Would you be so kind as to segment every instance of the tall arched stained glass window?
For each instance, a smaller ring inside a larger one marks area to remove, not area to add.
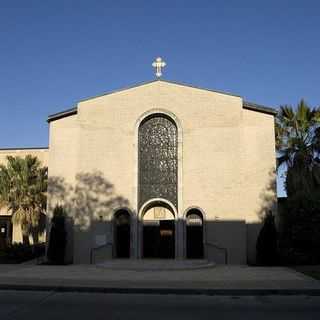
[[[139,144],[139,196],[138,200],[139,204],[139,208],[147,201],[153,198],[162,198],[168,200],[177,207],[177,169],[178,161],[177,156],[178,146],[177,127],[173,120],[166,116],[161,114],[156,114],[147,118],[140,124],[138,136]]]

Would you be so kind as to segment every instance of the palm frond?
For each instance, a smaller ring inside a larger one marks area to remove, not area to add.
[[[305,101],[301,99],[296,108],[286,105],[281,106],[275,120],[276,147],[278,156],[277,161],[277,167],[281,167],[284,163],[287,167],[286,182],[285,184],[288,195],[303,191],[307,193],[313,192],[319,180],[319,175],[318,164],[316,160],[320,153],[320,108],[315,108],[311,109]]]
[[[45,211],[47,191],[47,167],[41,167],[41,162],[35,157],[28,154],[25,158],[8,156],[6,165],[0,165],[0,202],[13,212],[12,219],[15,223],[18,223],[25,228],[28,226],[36,226],[40,217],[40,212]]]

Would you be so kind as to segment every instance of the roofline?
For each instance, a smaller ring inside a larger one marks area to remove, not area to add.
[[[225,95],[237,97],[242,98],[240,95],[228,92],[217,90],[210,89],[193,85],[191,84],[169,80],[160,80],[162,79],[158,80],[161,81],[177,85],[190,87],[195,89],[207,91],[216,93]]]
[[[189,84],[180,82],[162,79],[155,79],[153,80],[147,81],[139,83],[129,86],[119,89],[107,92],[104,93],[79,100],[79,102],[82,102],[107,95],[118,93],[127,90],[135,88],[141,86],[153,83],[158,81],[160,82],[164,82],[177,85],[189,87],[200,90],[204,90],[206,91],[213,92],[221,94],[234,96],[236,97],[240,97],[242,96],[226,92],[215,90],[204,88]]]
[[[93,96],[92,96],[85,98],[79,100],[79,102],[82,102],[97,98],[107,95],[118,93],[123,91],[128,90],[141,86],[153,83],[154,82],[161,81],[163,80],[157,79],[153,79],[155,80],[146,81],[134,84],[134,85],[127,86],[120,89],[113,90],[111,91],[104,92],[104,93]]]
[[[79,100],[79,102],[82,102],[97,98],[131,89],[141,86],[153,83],[158,81],[183,86],[189,87],[200,90],[203,90],[220,94],[243,98],[239,95],[226,92],[199,87],[185,83],[167,80],[159,79],[154,80],[142,82],[131,86],[129,86],[116,90],[107,92]],[[273,108],[268,107],[254,103],[243,101],[243,108],[264,113],[276,115],[278,111]],[[77,106],[72,108],[68,109],[48,116],[47,121],[49,123],[52,121],[58,120],[62,118],[77,114]]]
[[[0,151],[13,151],[18,150],[16,151],[21,150],[47,150],[50,148],[48,147],[26,147],[16,148],[11,147],[7,148],[0,148]]]
[[[277,115],[278,111],[276,109],[269,107],[268,107],[254,103],[249,102],[247,101],[243,101],[243,108],[246,109],[263,113],[270,114],[274,116]]]
[[[48,123],[52,121],[53,121],[66,117],[77,114],[77,107],[74,107],[69,109],[53,114],[49,115],[47,119],[47,121]]]

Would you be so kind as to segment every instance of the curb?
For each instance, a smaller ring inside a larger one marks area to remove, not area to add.
[[[320,289],[231,289],[212,289],[172,288],[139,288],[101,287],[79,286],[30,285],[0,284],[0,290],[34,291],[70,292],[91,293],[129,294],[148,294],[167,295],[171,294],[178,295],[206,295],[215,296],[213,295],[222,296],[254,296],[277,295],[297,295],[320,296]]]
[[[133,271],[137,272],[144,271],[153,272],[153,271],[157,272],[162,271],[182,271],[195,270],[199,270],[208,269],[216,267],[216,263],[208,263],[206,264],[198,265],[194,265],[179,267],[165,267],[161,268],[156,266],[156,267],[145,266],[140,268],[134,267],[125,267],[127,266],[122,267],[100,264],[95,264],[96,268],[107,269],[105,270],[124,271]]]

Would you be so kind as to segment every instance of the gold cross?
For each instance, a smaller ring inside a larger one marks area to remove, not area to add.
[[[152,64],[152,66],[156,69],[156,73],[155,74],[157,78],[158,76],[158,78],[162,76],[162,71],[161,69],[166,66],[166,63],[160,58],[162,57],[158,57]]]

